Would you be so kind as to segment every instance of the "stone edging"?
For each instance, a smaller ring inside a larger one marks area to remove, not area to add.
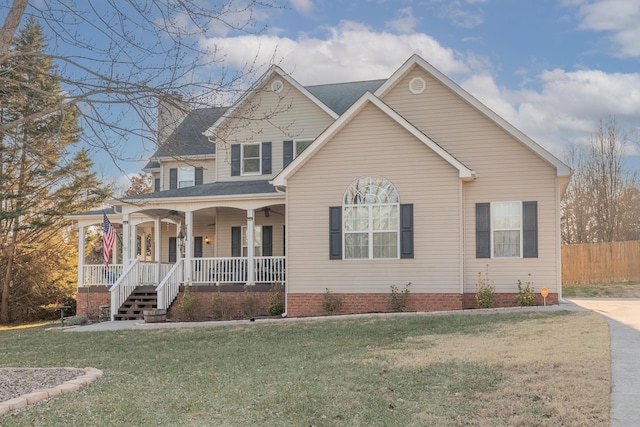
[[[83,369],[85,374],[63,383],[55,387],[46,389],[38,389],[23,395],[0,403],[0,416],[6,415],[13,410],[25,407],[28,405],[36,403],[42,400],[57,396],[61,394],[67,393],[79,390],[82,386],[87,385],[103,375],[103,371],[89,367]]]

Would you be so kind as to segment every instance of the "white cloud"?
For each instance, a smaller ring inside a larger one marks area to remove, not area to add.
[[[445,47],[426,34],[397,34],[378,32],[362,24],[345,21],[336,27],[327,27],[325,38],[302,35],[295,39],[270,35],[259,36],[249,35],[207,40],[223,48],[226,66],[241,68],[249,58],[257,57],[259,64],[277,63],[303,85],[386,78],[403,64],[411,54],[417,53],[444,73],[456,80],[475,97],[557,156],[561,158],[568,143],[586,143],[594,130],[598,120],[610,115],[616,116],[621,129],[631,130],[633,126],[637,127],[637,115],[640,110],[640,73],[608,73],[597,70],[568,71],[561,69],[550,69],[532,78],[524,76],[526,86],[516,89],[501,87],[491,74],[493,66],[486,58],[469,53],[463,54]]]
[[[591,2],[575,0],[564,4],[570,6],[578,7],[578,17],[580,21],[579,28],[586,30],[599,31],[608,33],[611,44],[614,50],[614,55],[622,57],[640,57],[640,2],[635,0],[596,0]]]
[[[631,131],[637,124],[637,113],[640,109],[640,74],[607,73],[597,70],[566,71],[561,69],[547,70],[538,75],[535,82],[540,85],[540,89],[522,89],[514,91],[499,87],[489,75],[473,76],[463,83],[463,87],[504,118],[555,154],[560,157],[568,144],[584,144],[588,141],[596,126],[599,119],[612,115],[616,117],[622,130]]]
[[[292,5],[294,10],[301,13],[306,14],[310,13],[313,8],[313,2],[310,0],[290,0],[291,5]]]
[[[301,83],[306,85],[347,81],[386,78],[402,64],[411,54],[417,53],[446,74],[463,74],[469,72],[469,68],[462,58],[451,49],[445,48],[434,39],[424,34],[419,33],[398,35],[385,32],[376,32],[365,25],[349,21],[343,21],[336,27],[326,27],[326,38],[319,38],[302,35],[295,39],[270,35],[265,36],[247,35],[233,37],[208,39],[202,43],[210,47],[214,45],[222,49],[226,66],[242,68],[246,63],[248,58],[257,58],[257,64],[277,63]]]
[[[419,23],[419,20],[413,16],[412,9],[411,7],[407,7],[399,10],[398,13],[398,18],[387,22],[384,27],[389,30],[394,31],[398,33],[404,33],[406,34],[413,33],[415,28]]]
[[[483,24],[485,19],[482,10],[478,9],[476,5],[483,4],[487,0],[431,0],[432,3],[439,4],[439,13],[440,17],[450,20],[454,25],[466,28],[473,28]]]

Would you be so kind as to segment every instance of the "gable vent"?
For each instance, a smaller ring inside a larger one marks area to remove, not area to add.
[[[280,93],[283,89],[284,85],[282,81],[280,80],[274,80],[271,85],[271,90],[276,93]]]
[[[414,94],[420,94],[424,92],[426,88],[426,83],[424,79],[420,77],[414,77],[409,83],[409,90]]]

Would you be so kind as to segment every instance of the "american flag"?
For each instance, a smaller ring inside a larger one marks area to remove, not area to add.
[[[108,219],[105,212],[103,214],[104,217],[103,222],[103,247],[104,263],[107,267],[109,265],[109,261],[111,250],[113,246],[115,239],[115,230]]]

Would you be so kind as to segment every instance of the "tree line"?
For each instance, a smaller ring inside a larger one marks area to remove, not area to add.
[[[573,175],[562,202],[562,244],[594,243],[619,241],[640,240],[640,180],[634,167],[626,162],[628,151],[632,143],[627,135],[619,127],[614,117],[600,120],[591,138],[588,146],[574,147],[568,153],[567,162],[573,170]]]

